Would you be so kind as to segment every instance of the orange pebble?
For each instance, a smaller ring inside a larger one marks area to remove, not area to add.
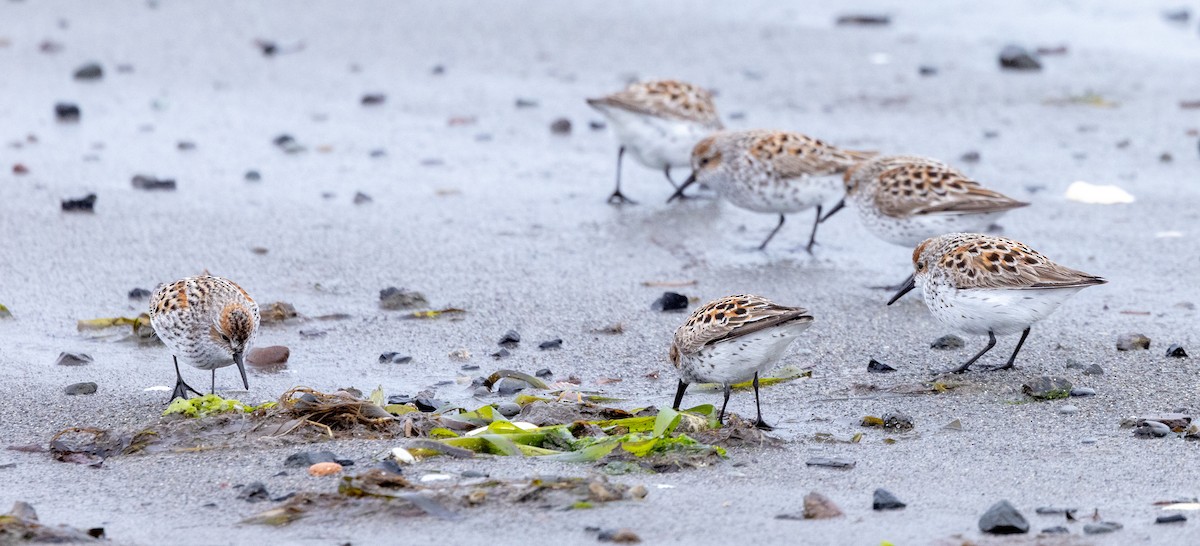
[[[311,465],[308,470],[308,473],[313,476],[327,476],[339,473],[342,471],[342,465],[335,462],[322,462]]]

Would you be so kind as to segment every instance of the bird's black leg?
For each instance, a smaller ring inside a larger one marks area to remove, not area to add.
[[[681,403],[688,384],[681,379],[678,384],[677,390],[672,408],[678,411]]]
[[[636,202],[625,197],[620,191],[622,159],[625,152],[625,146],[620,146],[618,154],[616,178],[616,187],[614,191],[608,199],[608,204],[636,204]]]
[[[671,185],[674,189],[678,190],[678,185],[675,183],[670,175],[670,171],[671,167],[669,165],[664,168],[664,174],[666,178]]]
[[[175,368],[177,373],[177,381],[174,388],[171,399],[180,398],[187,399],[187,391],[189,391],[201,397],[201,394],[193,388],[186,384],[182,378],[178,364],[177,357],[173,356]]]
[[[724,385],[724,399],[719,415],[718,419],[718,423],[723,424],[723,419],[724,415],[731,393],[731,385]]]
[[[1030,332],[1030,328],[1028,326],[1023,332],[1018,342],[1014,351],[1008,360],[1004,365],[987,368],[987,371],[992,371],[1008,369],[1012,369],[1014,366],[1015,359]]]
[[[821,223],[822,215],[822,205],[816,205],[816,216],[810,236],[810,240],[805,250],[811,255],[813,253],[812,248],[815,244],[815,238],[819,224]]]
[[[779,222],[775,228],[763,242],[758,249],[760,250],[764,250],[769,242],[782,227],[785,221],[785,216],[782,214],[780,214]]]
[[[996,343],[996,339],[993,332],[989,331],[989,342],[979,353],[957,368],[949,370],[944,373],[963,373],[982,356],[994,347]]]
[[[759,376],[758,372],[755,372],[753,383],[755,393],[756,409],[757,417],[754,426],[759,429],[764,430],[773,430],[773,427],[764,422],[762,418],[759,394]]]
[[[211,394],[215,394],[215,374],[216,368],[211,369],[212,374],[211,391],[210,389]]]

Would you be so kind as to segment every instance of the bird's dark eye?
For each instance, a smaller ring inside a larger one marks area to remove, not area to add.
[[[701,158],[699,164],[702,167],[707,165],[708,164],[710,160],[707,158]]]
[[[917,270],[919,271],[923,271],[925,267],[925,264],[922,262],[918,262],[917,265]]]
[[[230,337],[224,334],[221,334],[221,336],[222,340],[228,343],[229,341],[230,343]]]

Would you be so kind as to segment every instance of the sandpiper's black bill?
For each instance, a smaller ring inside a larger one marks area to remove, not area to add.
[[[678,188],[674,194],[668,198],[667,203],[684,196],[683,192],[687,187],[696,182],[696,175],[694,170],[689,176]]]
[[[827,213],[819,219],[818,223],[823,223],[840,210],[845,207],[845,198],[843,198]]]
[[[889,306],[899,299],[907,293],[915,288],[915,274],[910,276],[901,284],[897,293],[893,295],[887,303]]]
[[[238,368],[246,390],[248,390],[248,381],[245,369],[244,362],[243,353],[237,351],[233,356],[235,362]]]

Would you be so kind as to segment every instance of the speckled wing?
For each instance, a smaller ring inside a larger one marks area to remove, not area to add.
[[[818,139],[794,132],[772,131],[757,137],[750,145],[750,153],[757,158],[771,165],[775,173],[782,178],[795,178],[807,176],[825,176],[843,173],[851,167],[876,155],[878,152],[871,152],[844,150],[828,144]]]
[[[889,216],[898,217],[926,214],[983,213],[1005,211],[1029,205],[985,188],[962,173],[946,165],[927,162],[895,166],[881,173],[876,180],[875,202],[880,211]]]
[[[660,80],[635,83],[624,90],[607,96],[588,100],[590,105],[613,107],[645,115],[696,122],[708,125],[715,130],[723,128],[710,93],[702,88],[687,83],[674,80]]]
[[[940,265],[958,273],[952,276],[955,286],[961,289],[1034,289],[1075,288],[1107,283],[1105,279],[1057,264],[1022,243],[1007,238],[990,236],[978,236],[949,249],[941,258]]]
[[[693,354],[704,346],[733,339],[788,322],[798,320],[811,322],[814,318],[803,308],[778,305],[763,297],[751,295],[735,295],[713,301],[696,310],[676,332],[673,345],[686,354]]]

